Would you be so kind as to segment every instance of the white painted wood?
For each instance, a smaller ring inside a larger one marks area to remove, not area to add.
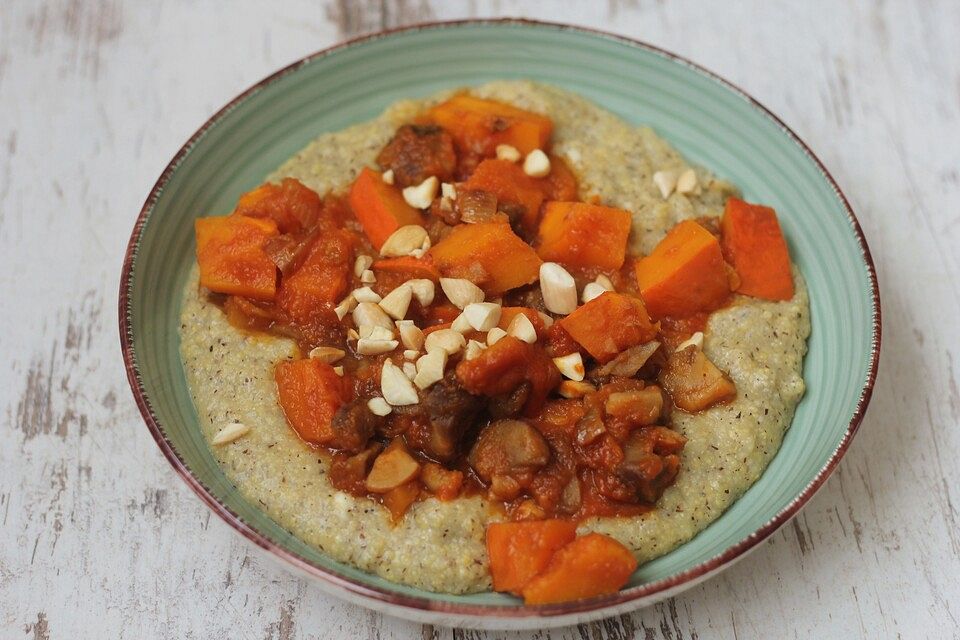
[[[7,0],[0,7],[0,347],[6,363],[0,376],[0,632],[3,638],[265,638],[538,637],[434,629],[386,618],[324,596],[316,586],[258,558],[193,496],[160,456],[131,401],[117,349],[116,292],[124,245],[141,202],[168,159],[206,117],[242,89],[283,64],[357,32],[428,18],[513,14],[585,24],[637,37],[689,57],[737,83],[784,118],[818,153],[850,197],[871,243],[879,271],[885,313],[882,366],[871,410],[840,469],[797,519],[740,564],[676,598],[626,617],[545,634],[552,638],[839,637],[956,637],[960,619],[960,283],[960,6],[955,2],[664,2],[550,3],[533,1],[406,1],[227,3]]]

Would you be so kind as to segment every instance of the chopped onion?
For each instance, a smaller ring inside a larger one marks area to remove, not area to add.
[[[305,257],[311,245],[314,236],[300,237],[289,234],[284,234],[267,240],[263,249],[285,276],[297,268]]]
[[[479,223],[492,221],[497,215],[497,199],[495,195],[489,192],[481,190],[467,190],[463,189],[458,192],[456,204],[462,221],[468,223]]]

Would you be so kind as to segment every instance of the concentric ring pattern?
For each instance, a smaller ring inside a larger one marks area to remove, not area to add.
[[[501,614],[517,602],[495,594],[456,597],[426,593],[396,585],[336,563],[292,537],[238,495],[222,474],[202,440],[178,355],[177,328],[180,294],[193,254],[193,218],[228,212],[239,195],[322,131],[336,130],[374,116],[394,100],[425,95],[440,89],[497,79],[526,78],[552,83],[577,92],[632,122],[650,124],[692,160],[739,184],[748,199],[771,204],[778,210],[793,256],[807,279],[811,297],[813,329],[804,374],[809,388],[780,451],[758,483],[712,526],[681,548],[641,568],[630,584],[647,586],[638,595],[651,593],[651,582],[676,587],[675,575],[687,571],[692,579],[751,546],[743,541],[763,537],[798,505],[797,498],[818,482],[857,424],[875,373],[875,342],[879,340],[879,312],[874,276],[842,197],[809,154],[775,119],[720,81],[663,53],[619,39],[554,25],[496,22],[440,25],[366,39],[317,56],[277,74],[225,109],[195,136],[162,177],[132,238],[121,298],[121,326],[136,396],[150,410],[145,414],[174,465],[188,469],[200,494],[235,525],[264,546],[267,539],[300,559],[300,566],[341,575],[377,599],[393,593],[435,602],[416,606],[467,611],[458,605],[476,605]]]

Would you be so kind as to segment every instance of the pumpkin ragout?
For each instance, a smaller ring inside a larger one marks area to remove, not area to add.
[[[579,198],[575,172],[550,151],[550,117],[460,93],[401,127],[377,157],[378,167],[364,167],[345,191],[319,195],[295,179],[263,185],[242,196],[231,215],[196,220],[199,278],[236,328],[291,338],[299,345],[299,358],[275,365],[278,399],[290,426],[305,443],[331,456],[330,481],[340,490],[380,502],[397,523],[416,500],[483,494],[500,513],[502,522],[488,525],[487,543],[494,586],[540,605],[619,590],[637,564],[632,554],[616,541],[596,534],[576,538],[576,522],[592,516],[636,516],[652,509],[680,472],[685,438],[670,427],[672,411],[701,411],[736,397],[736,385],[703,353],[703,335],[710,313],[730,303],[735,292],[776,301],[793,296],[789,256],[773,209],[730,199],[722,219],[680,221],[647,257],[630,254],[631,212]],[[524,159],[540,150],[550,162],[545,174]]]

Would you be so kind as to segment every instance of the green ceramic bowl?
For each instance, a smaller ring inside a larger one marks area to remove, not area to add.
[[[134,396],[157,443],[174,468],[216,513],[251,541],[313,577],[334,594],[392,614],[427,622],[483,627],[543,627],[579,622],[631,610],[687,588],[734,561],[787,522],[823,483],[849,445],[867,406],[876,373],[880,336],[880,310],[876,277],[864,236],[844,196],[817,158],[782,122],[746,94],[716,76],[669,53],[623,38],[562,25],[506,20],[431,24],[362,38],[310,56],[266,78],[221,109],[183,146],[152,189],[134,227],[122,273],[119,316],[123,353]],[[240,194],[261,182],[265,175],[317,135],[372,118],[397,99],[421,96],[446,88],[510,78],[530,78],[573,90],[633,123],[650,125],[692,160],[739,184],[746,198],[774,205],[793,254],[809,285],[813,331],[803,373],[809,389],[777,455],[759,481],[719,519],[688,543],[638,569],[626,589],[610,596],[561,605],[525,608],[517,599],[493,593],[464,596],[439,595],[395,584],[339,563],[299,541],[242,498],[221,471],[203,440],[178,353],[178,304],[193,256],[193,218],[230,210]]]

